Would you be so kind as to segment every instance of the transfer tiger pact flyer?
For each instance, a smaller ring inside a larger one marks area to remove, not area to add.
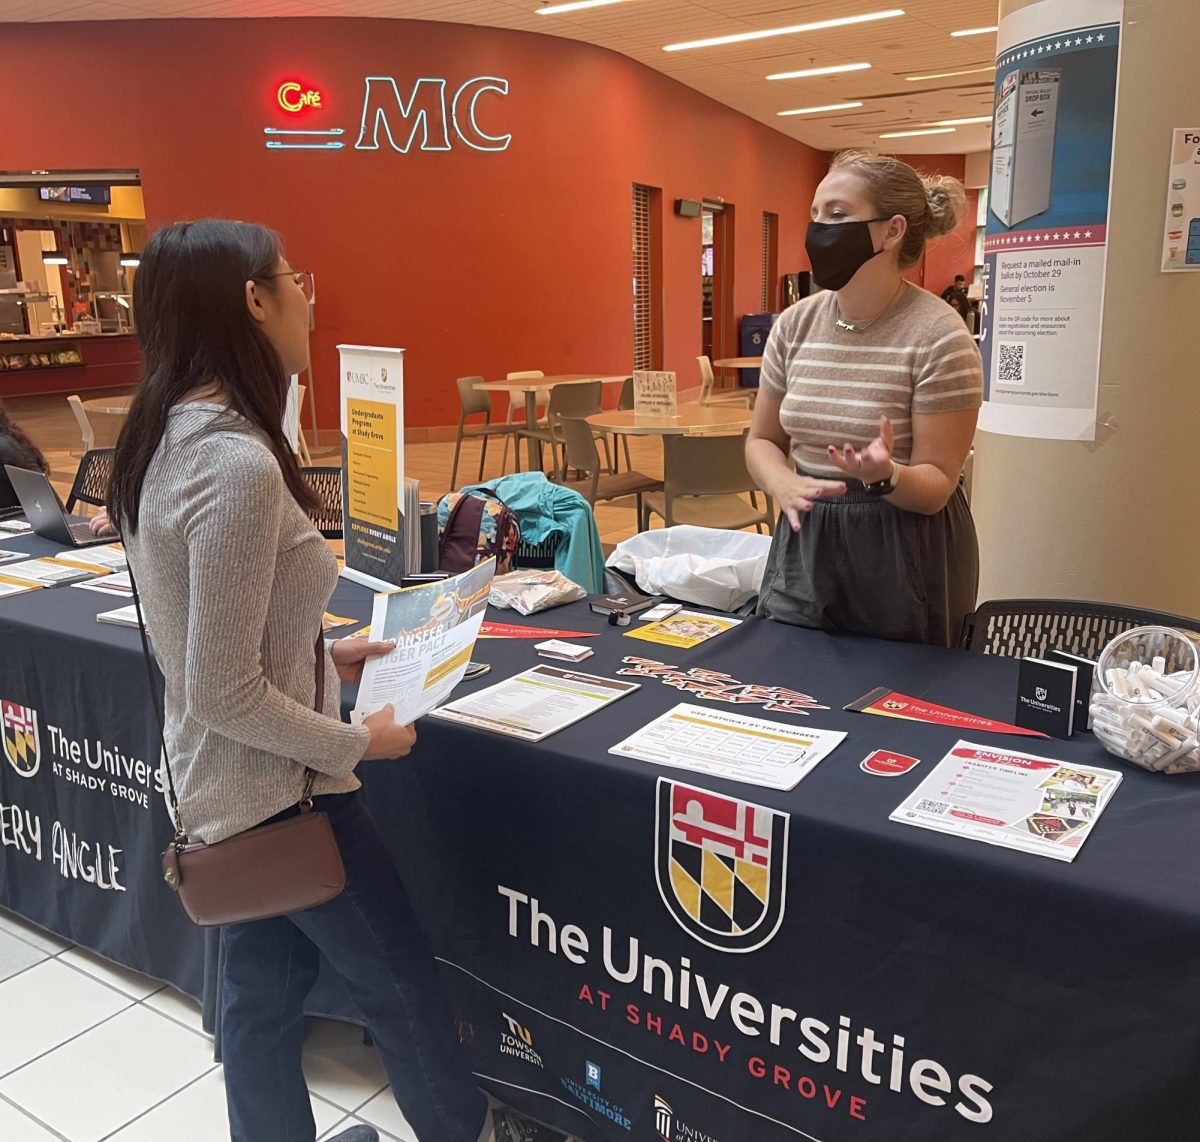
[[[978,745],[960,740],[890,817],[892,821],[982,841],[1064,861],[1073,861],[1121,781],[1121,773],[1088,765],[1067,765],[1052,759]]]

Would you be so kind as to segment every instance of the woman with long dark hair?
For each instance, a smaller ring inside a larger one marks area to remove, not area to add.
[[[285,261],[277,234],[256,225],[208,220],[160,229],[144,249],[134,299],[145,370],[118,442],[107,509],[125,544],[165,682],[165,743],[190,836],[211,843],[294,811],[304,789],[306,768],[315,772],[314,802],[331,820],[346,871],[346,888],[329,903],[287,916],[229,926],[223,930],[222,1048],[232,1142],[313,1142],[315,1129],[301,1063],[304,999],[317,975],[319,950],[338,971],[367,1021],[398,1102],[421,1142],[470,1142],[494,1138],[494,1125],[483,1125],[486,1103],[464,1063],[429,951],[401,879],[356,791],[360,761],[405,756],[416,742],[413,727],[396,725],[390,706],[352,727],[339,719],[339,686],[327,687],[323,711],[314,709],[314,638],[337,577],[336,560],[304,512],[313,502],[281,429],[287,376],[308,364],[308,279]],[[392,644],[342,639],[327,650],[329,673],[356,682],[366,657],[392,650]],[[377,1137],[370,1127],[355,1127],[337,1137],[360,1142]]]
[[[1,403],[0,406],[0,514],[9,514],[9,510],[19,508],[19,501],[4,468],[4,464],[49,473],[49,468],[42,453],[24,431],[11,418]]]

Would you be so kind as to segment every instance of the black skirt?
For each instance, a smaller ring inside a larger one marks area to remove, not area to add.
[[[974,610],[978,588],[979,562],[977,536],[961,482],[942,511],[930,516],[894,508],[883,499],[867,496],[858,482],[850,479],[846,496],[816,501],[797,534],[782,513],[777,524],[760,593],[758,613],[782,622],[829,631],[944,646],[957,645],[964,617]]]

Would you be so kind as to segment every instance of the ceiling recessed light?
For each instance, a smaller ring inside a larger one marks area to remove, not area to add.
[[[777,116],[791,116],[838,111],[860,107],[864,104],[860,101],[849,101],[840,103],[779,111]]]
[[[666,45],[663,50],[669,52],[752,41],[786,35],[799,34],[905,16],[905,10],[897,8],[853,16],[836,18],[783,27],[716,37]]]
[[[954,31],[949,34],[953,37],[960,38],[983,34],[994,33],[998,31],[998,26],[988,26]]]
[[[882,139],[888,139],[901,138],[948,133],[954,133],[956,128],[950,127],[909,130],[883,133],[878,136]]]
[[[953,77],[996,71],[996,65],[985,66],[968,69],[904,77],[907,82],[911,82]]]
[[[627,2],[627,0],[570,0],[566,2],[549,4],[535,10],[536,14],[543,15],[559,14]]]
[[[812,68],[771,74],[765,77],[769,80],[782,80],[804,78],[853,72],[870,69],[871,65],[867,63],[856,63]]]
[[[989,114],[980,116],[948,119],[932,122],[927,126],[936,127],[948,127],[973,124],[988,123],[993,121],[993,116]]]

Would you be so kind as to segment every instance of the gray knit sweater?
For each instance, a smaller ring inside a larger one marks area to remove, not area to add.
[[[166,680],[166,744],[186,829],[191,837],[212,843],[255,825],[296,802],[302,791],[305,765],[317,772],[315,793],[345,792],[359,787],[353,771],[368,746],[369,731],[340,721],[340,685],[327,651],[324,714],[314,712],[314,640],[338,574],[334,555],[285,487],[277,462],[259,433],[246,421],[221,405],[196,402],[173,407],[162,441],[148,469],[141,496],[138,531],[124,538],[154,650]],[[219,418],[217,429],[199,433]]]

